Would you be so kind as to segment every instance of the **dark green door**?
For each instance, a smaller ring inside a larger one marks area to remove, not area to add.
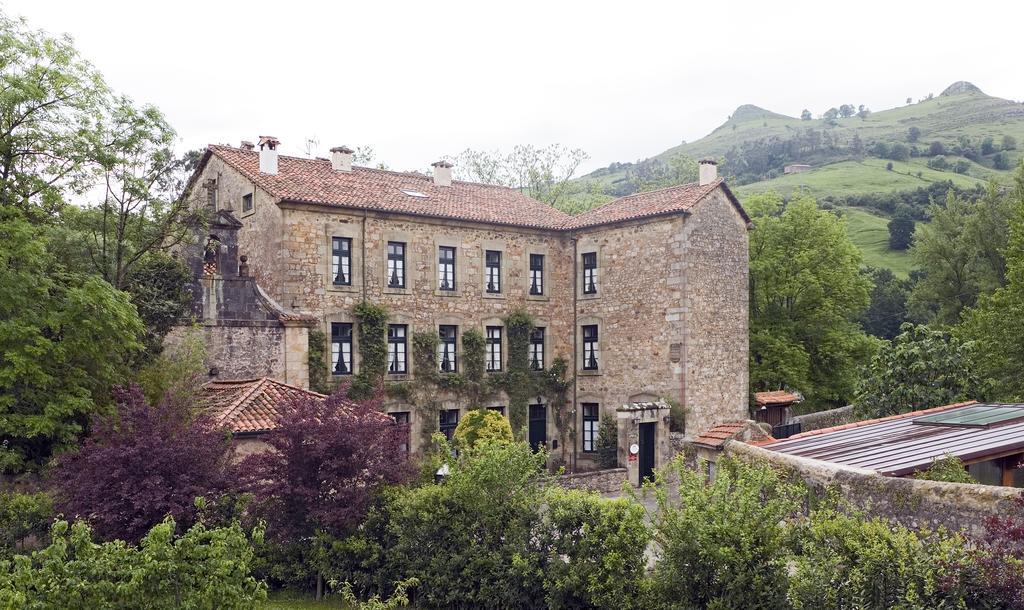
[[[641,423],[639,427],[639,473],[641,480],[645,479],[649,479],[653,480],[653,474],[655,462],[656,423],[652,422],[650,423]]]
[[[528,433],[530,446],[535,452],[546,445],[546,407],[542,404],[529,405],[529,410]]]

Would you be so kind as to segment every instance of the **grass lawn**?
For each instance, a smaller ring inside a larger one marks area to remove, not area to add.
[[[890,268],[898,278],[907,278],[914,267],[910,256],[907,252],[890,250],[888,246],[888,219],[859,208],[846,207],[837,209],[846,221],[847,231],[852,241],[862,252],[865,263],[877,267]]]
[[[313,596],[289,591],[276,591],[270,593],[268,601],[261,606],[261,610],[314,610],[341,609],[346,607],[342,603],[339,597],[333,597],[320,602],[315,601]]]

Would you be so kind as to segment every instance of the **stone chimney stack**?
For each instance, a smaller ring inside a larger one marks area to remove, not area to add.
[[[281,142],[272,136],[260,136],[258,145],[259,147],[259,162],[260,172],[265,174],[274,175],[278,174],[278,154],[276,148]]]
[[[451,169],[453,166],[450,162],[443,160],[431,164],[434,169],[433,178],[434,184],[438,186],[451,186],[452,180],[452,174]]]
[[[718,178],[717,169],[717,163],[712,159],[704,159],[699,162],[699,185],[704,186],[713,182]]]
[[[343,172],[348,172],[352,171],[352,164],[354,151],[346,146],[340,146],[329,149],[332,154],[331,160],[332,170]]]

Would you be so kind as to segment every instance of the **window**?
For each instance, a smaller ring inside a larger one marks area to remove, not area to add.
[[[243,195],[242,200],[242,212],[251,212],[253,209],[253,196],[252,193]]]
[[[397,324],[391,324],[388,328],[388,374],[403,374],[407,373],[407,325]]]
[[[452,440],[455,429],[457,427],[459,419],[459,409],[443,409],[439,411],[439,431],[450,441]]]
[[[486,408],[488,409],[488,410],[497,412],[504,417],[505,416],[506,408],[505,406],[491,406]]]
[[[443,291],[454,291],[456,288],[455,280],[456,248],[448,246],[439,246],[438,273],[439,289]]]
[[[349,323],[331,323],[331,351],[332,375],[348,375],[353,373],[352,361],[353,349],[353,324]]]
[[[529,295],[544,295],[544,255],[540,254],[529,254],[529,272],[530,282]]]
[[[332,272],[334,285],[344,285],[348,286],[352,284],[351,271],[351,252],[352,238],[332,237]]]
[[[405,288],[406,284],[405,267],[405,258],[406,244],[402,242],[388,242],[387,247],[387,271],[388,275],[387,286],[390,288]]]
[[[582,403],[582,421],[583,425],[582,430],[582,450],[585,452],[592,452],[596,451],[596,441],[598,433],[599,421],[599,405],[596,403]]]
[[[488,326],[486,329],[486,370],[490,372],[502,371],[502,327],[498,326]]]
[[[501,257],[502,253],[499,251],[487,250],[485,253],[485,270],[486,292],[492,294],[497,294],[501,292]]]
[[[458,327],[454,325],[439,325],[439,332],[438,357],[439,370],[444,373],[452,373],[457,371],[457,346]]]
[[[400,451],[408,455],[410,448],[410,425],[410,413],[406,411],[407,412],[393,412],[389,414],[395,421],[398,425],[403,427],[403,431],[400,431],[402,441],[400,444]]]
[[[544,367],[544,352],[545,328],[533,328],[530,333],[529,354],[528,352],[530,368],[535,371],[541,371]]]
[[[589,252],[582,255],[583,267],[583,294],[597,294],[597,252]]]
[[[598,359],[598,325],[585,325],[582,327],[583,341],[583,370],[598,370],[599,366]]]

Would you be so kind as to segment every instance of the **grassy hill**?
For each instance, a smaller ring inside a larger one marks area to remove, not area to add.
[[[908,277],[913,265],[910,256],[907,252],[890,250],[888,245],[889,235],[887,226],[890,219],[860,208],[845,207],[836,210],[846,221],[847,231],[853,243],[859,247],[862,252],[865,263],[872,266],[891,269],[896,276],[904,279]]]
[[[638,162],[615,163],[576,180],[573,186],[577,196],[567,207],[584,208],[614,197],[694,179],[692,160],[713,157],[739,197],[773,189],[787,196],[801,190],[844,206],[846,197],[877,196],[895,201],[900,194],[947,182],[965,189],[993,180],[1008,184],[1013,171],[1024,157],[1024,104],[987,95],[972,84],[960,81],[947,88],[941,95],[896,108],[844,118],[820,118],[805,120],[780,114],[752,105],[742,105],[719,127],[696,142],[684,143]],[[851,233],[871,263],[889,267],[904,277],[911,267],[905,253],[892,253],[887,250],[887,218],[875,211],[849,210]],[[789,163],[809,164],[812,170],[797,174],[784,174],[783,169]],[[941,156],[949,169],[941,169],[937,156]],[[1006,136],[1011,147],[1002,149]],[[934,155],[936,145],[943,154]]]

